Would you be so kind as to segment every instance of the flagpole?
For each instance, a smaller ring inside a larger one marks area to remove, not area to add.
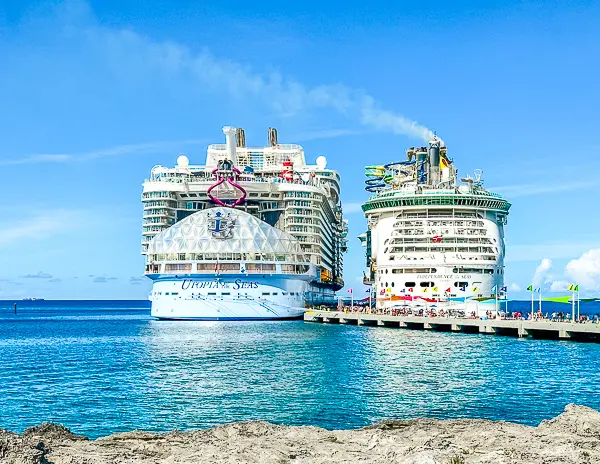
[[[539,300],[539,309],[540,317],[542,314],[542,287],[540,287]]]
[[[505,317],[509,316],[508,315],[508,292],[506,289],[505,294],[505,313],[506,313]]]
[[[531,294],[531,312],[532,316],[531,318],[533,321],[534,309],[534,296],[535,290],[532,283]]]
[[[570,322],[574,323],[575,321],[575,290],[573,285],[572,290],[572,321]]]
[[[578,322],[580,319],[580,293],[577,285],[577,316]]]
[[[498,319],[499,310],[498,307],[499,302],[498,301],[498,289],[496,284],[495,297],[495,306],[496,314],[495,318]]]

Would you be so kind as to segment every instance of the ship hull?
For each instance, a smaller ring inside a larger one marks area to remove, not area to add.
[[[251,320],[283,320],[301,318],[305,311],[305,293],[307,286],[306,280],[290,278],[286,276],[256,275],[252,276],[192,276],[180,278],[157,276],[150,296],[152,317],[164,320],[203,320],[207,321],[224,320],[238,321]]]

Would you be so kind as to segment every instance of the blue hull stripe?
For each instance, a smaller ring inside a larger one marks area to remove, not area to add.
[[[215,317],[162,317],[152,316],[156,319],[161,320],[186,321],[267,321],[290,320],[294,320],[301,319],[303,315],[298,316],[284,317]]]

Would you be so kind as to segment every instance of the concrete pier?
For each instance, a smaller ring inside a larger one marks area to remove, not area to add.
[[[522,338],[530,337],[536,338],[600,342],[600,324],[590,323],[554,322],[544,320],[538,321],[493,319],[487,320],[477,319],[411,316],[393,316],[389,315],[335,311],[312,310],[305,313],[304,322],[353,324],[361,326],[376,326],[423,330],[474,333],[496,335],[504,335]]]

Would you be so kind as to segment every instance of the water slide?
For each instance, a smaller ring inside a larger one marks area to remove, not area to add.
[[[369,166],[365,166],[365,176],[368,178],[364,181],[366,185],[365,190],[371,192],[377,191],[385,187],[386,183],[383,181],[385,176],[386,170],[385,166],[374,165]]]

